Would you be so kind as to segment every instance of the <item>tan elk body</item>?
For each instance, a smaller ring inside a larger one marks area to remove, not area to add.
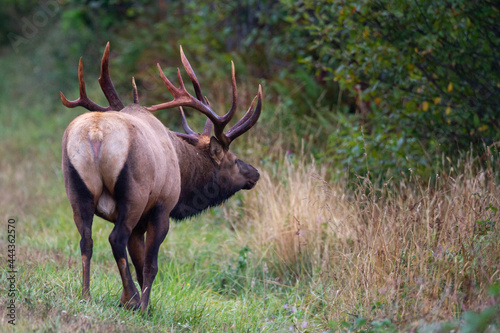
[[[173,101],[146,108],[138,104],[137,90],[134,83],[134,104],[124,107],[113,86],[108,72],[109,42],[102,59],[99,83],[111,106],[103,107],[94,103],[86,96],[81,58],[79,68],[80,99],[69,102],[61,92],[62,103],[68,107],[82,106],[93,112],[85,113],[71,122],[64,133],[62,145],[62,167],[67,195],[72,208],[75,223],[81,236],[80,246],[82,257],[83,281],[82,294],[86,299],[90,298],[90,262],[92,255],[92,221],[95,214],[115,224],[109,239],[124,287],[119,304],[132,308],[140,308],[143,312],[147,308],[152,284],[158,271],[158,251],[169,230],[169,217],[181,219],[198,214],[206,208],[220,204],[239,190],[253,188],[259,177],[257,170],[239,159],[228,150],[230,143],[253,126],[260,115],[262,99],[261,89],[246,114],[229,130],[224,133],[224,128],[234,115],[236,108],[237,95],[233,64],[232,70],[233,104],[229,112],[221,117],[213,112],[207,99],[203,97],[198,81],[181,48],[181,59],[194,87],[196,98],[187,92],[178,71],[180,88],[175,88],[163,74],[159,65],[160,74],[168,89],[174,97]],[[150,111],[180,106],[183,127],[187,133],[179,133],[168,130]],[[196,134],[187,124],[182,106],[192,107],[207,116],[207,123],[202,134]],[[136,271],[141,293],[136,288],[132,279],[127,258],[127,248]],[[215,136],[210,136],[213,123]]]

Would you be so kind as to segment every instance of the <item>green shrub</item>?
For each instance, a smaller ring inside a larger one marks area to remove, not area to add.
[[[353,94],[356,85],[361,85],[364,102],[371,101],[372,109],[364,129],[367,143],[373,146],[384,145],[395,154],[389,154],[388,159],[396,159],[395,164],[405,164],[404,159],[413,155],[426,159],[424,150],[435,151],[438,147],[452,153],[458,149],[468,149],[471,143],[476,146],[489,145],[499,139],[500,115],[497,110],[500,103],[500,66],[498,50],[500,45],[500,29],[497,23],[500,18],[500,7],[495,1],[431,1],[397,2],[385,0],[373,1],[328,1],[311,0],[305,1],[281,0],[291,13],[287,18],[294,28],[308,35],[308,52],[302,56],[301,61],[306,64],[317,74],[321,73],[325,79],[338,82],[342,89]],[[330,138],[329,148],[334,151],[339,139]],[[383,163],[384,155],[374,157],[376,163]]]

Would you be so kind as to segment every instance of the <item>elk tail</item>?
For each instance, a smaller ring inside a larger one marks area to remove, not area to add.
[[[96,126],[92,126],[94,127],[91,127],[88,133],[88,138],[94,159],[96,161],[99,159],[100,155],[103,138],[103,134],[100,128]]]

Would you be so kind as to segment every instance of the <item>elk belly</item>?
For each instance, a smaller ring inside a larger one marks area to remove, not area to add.
[[[97,206],[97,212],[103,217],[109,220],[113,221],[115,220],[117,215],[116,208],[116,203],[115,201],[107,190],[105,189],[102,193],[98,201]]]

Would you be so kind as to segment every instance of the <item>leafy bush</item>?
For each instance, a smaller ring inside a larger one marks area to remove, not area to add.
[[[293,27],[308,35],[308,52],[302,55],[301,61],[326,79],[338,82],[341,88],[352,94],[358,84],[362,89],[362,98],[372,106],[365,130],[369,140],[375,145],[379,143],[391,146],[400,160],[406,158],[405,146],[409,145],[413,149],[417,140],[425,150],[434,151],[438,145],[449,151],[468,149],[470,144],[490,144],[499,139],[500,115],[497,110],[500,103],[500,64],[499,60],[500,28],[497,23],[500,18],[500,6],[495,1],[433,1],[397,2],[385,0],[373,1],[329,1],[309,0],[305,1],[283,0],[283,4],[289,8],[290,14],[287,18]],[[330,140],[330,149],[335,150],[337,142],[335,138]],[[387,140],[377,141],[381,131]],[[416,151],[419,156],[425,158],[424,151]]]

